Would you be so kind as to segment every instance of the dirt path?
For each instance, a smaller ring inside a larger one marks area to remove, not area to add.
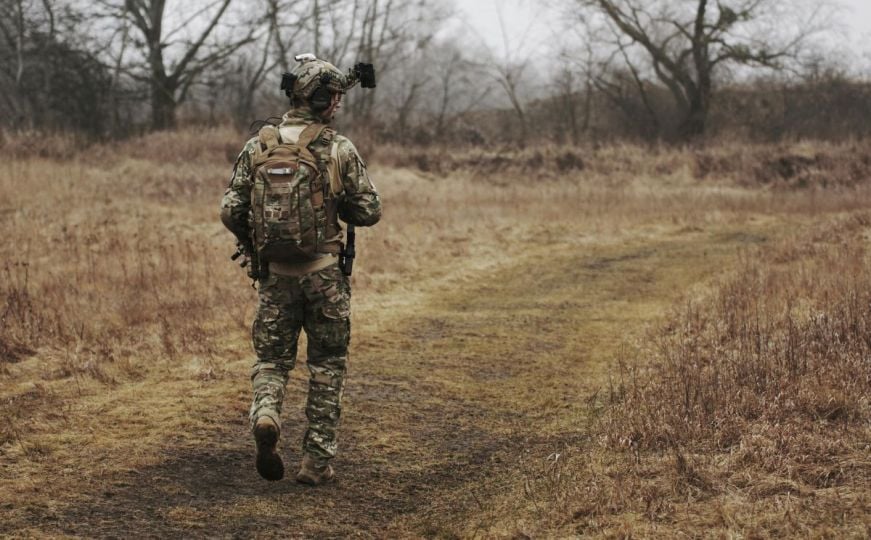
[[[144,437],[141,446],[155,454],[144,465],[100,475],[95,465],[76,500],[14,509],[13,518],[0,525],[0,533],[97,536],[209,537],[323,537],[422,535],[470,535],[490,528],[477,511],[514,490],[523,499],[522,460],[542,459],[568,445],[586,445],[587,398],[598,389],[621,344],[635,336],[690,285],[705,281],[733,260],[738,247],[765,240],[747,226],[742,230],[636,235],[602,246],[561,239],[519,250],[511,260],[480,270],[459,269],[455,275],[423,286],[413,304],[368,301],[356,308],[351,367],[336,483],[312,490],[288,481],[267,484],[257,477],[252,465],[253,449],[246,423],[248,358],[229,362],[224,376],[207,386],[174,379],[144,381],[125,398],[141,404],[144,424],[160,422],[162,408],[149,409],[147,397],[156,392],[186,392],[191,419],[155,453],[154,443]],[[303,432],[304,370],[302,359],[289,388],[282,447],[292,470],[299,458],[298,442]],[[109,454],[94,459],[128,458]],[[46,465],[46,475],[59,473]]]

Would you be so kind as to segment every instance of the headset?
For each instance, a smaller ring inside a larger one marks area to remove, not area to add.
[[[322,112],[329,108],[329,107],[332,102],[332,93],[329,87],[332,77],[329,73],[323,73],[320,79],[320,83],[313,92],[309,99],[309,102],[312,109],[317,112]]]
[[[332,92],[329,87],[333,77],[328,73],[323,73],[320,78],[319,84],[314,90],[308,100],[312,109],[317,112],[322,112],[329,108],[332,101]],[[348,90],[359,82],[363,88],[376,88],[374,65],[366,63],[357,63],[349,72],[344,90]],[[289,99],[293,97],[293,88],[297,78],[295,74],[288,72],[283,73],[280,88]],[[316,59],[313,54],[297,55],[294,60],[303,61]]]

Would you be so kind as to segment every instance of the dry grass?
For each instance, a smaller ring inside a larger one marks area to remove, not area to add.
[[[715,295],[698,301],[688,300],[635,354],[648,362],[626,366],[612,392],[621,405],[609,413],[605,428],[610,446],[626,445],[659,450],[688,445],[700,451],[725,451],[746,445],[741,436],[751,431],[782,428],[784,440],[798,439],[792,429],[819,425],[833,432],[853,433],[859,441],[869,439],[864,429],[871,421],[871,280],[866,233],[869,218],[863,214],[809,238],[793,238],[746,257],[736,274],[720,285]],[[791,448],[782,447],[780,457],[795,474],[804,474],[789,461]],[[831,474],[822,474],[816,484],[839,481]]]
[[[114,376],[105,370],[118,359],[141,358],[169,358],[182,351],[210,356],[214,351],[202,337],[215,328],[245,324],[244,295],[218,283],[231,275],[228,268],[218,264],[227,248],[209,240],[221,232],[214,224],[215,203],[205,204],[204,196],[214,193],[226,172],[225,163],[214,163],[204,171],[201,164],[184,164],[169,154],[164,162],[127,157],[99,158],[89,152],[83,159],[65,160],[38,158],[5,161],[0,171],[3,206],[1,220],[9,242],[3,245],[4,277],[0,285],[4,316],[0,334],[0,346],[9,362],[37,349],[62,361],[45,364],[44,378],[58,379],[82,372],[110,381]],[[134,375],[143,366],[131,365],[115,366]]]
[[[359,459],[363,483],[383,471],[427,486],[377,484],[400,500],[391,519],[350,513],[360,526],[388,526],[397,535],[625,534],[825,534],[828,530],[861,536],[869,495],[857,487],[868,480],[868,369],[865,333],[871,294],[866,267],[863,212],[871,201],[864,157],[868,142],[839,145],[669,150],[625,146],[579,149],[551,147],[513,151],[377,149],[371,173],[385,200],[385,220],[373,231],[361,231],[355,290],[355,348],[362,360],[349,393],[348,459]],[[243,444],[250,347],[247,334],[255,299],[242,271],[227,260],[233,241],[217,220],[217,205],[242,136],[225,129],[153,134],[134,140],[86,147],[69,137],[4,137],[0,165],[0,261],[0,485],[11,532],[27,535],[70,533],[52,518],[93,506],[128,473],[163,467],[208,448],[247,457]],[[285,496],[240,484],[252,497],[197,505],[167,471],[167,480],[154,482],[152,499],[117,504],[112,520],[140,508],[154,508],[180,531],[256,526],[256,508],[287,511]],[[765,170],[786,156],[810,156],[791,179],[768,182]],[[693,283],[702,290],[647,335],[644,328]],[[465,480],[443,477],[447,458],[485,473]],[[807,240],[793,238],[771,247],[770,240],[796,230],[824,231]],[[613,402],[597,417],[589,413],[601,408],[609,373],[614,373]],[[711,276],[734,266],[737,273],[711,288]],[[355,484],[345,484],[351,501],[359,499]],[[294,506],[298,523],[312,516]]]
[[[615,144],[582,146],[538,145],[520,149],[513,147],[460,149],[448,146],[409,149],[405,147],[389,146],[376,149],[379,160],[395,167],[413,168],[426,173],[445,175],[461,171],[511,178],[519,174],[532,176],[538,180],[553,180],[576,175],[598,177],[613,182],[630,177],[654,177],[659,178],[688,174],[697,180],[712,180],[721,185],[726,181],[731,184],[749,187],[763,186],[777,191],[815,188],[832,189],[857,187],[865,182],[871,172],[871,153],[866,140],[857,140],[843,143],[811,142],[749,145],[738,143],[721,143],[707,147],[640,146],[631,144]]]
[[[871,445],[871,274],[869,270],[869,215],[862,213],[782,239],[773,245],[744,251],[736,270],[704,290],[689,295],[644,334],[623,344],[607,384],[589,399],[587,443],[554,447],[551,453],[519,463],[526,510],[537,519],[518,526],[524,533],[563,536],[573,534],[625,537],[648,536],[866,538],[871,531]],[[509,496],[495,506],[499,515],[518,514],[518,499]]]
[[[717,511],[724,515],[739,515],[745,532],[760,535],[829,535],[835,520],[843,535],[861,537],[869,533],[871,466],[871,279],[868,250],[868,216],[864,214],[746,255],[736,273],[719,285],[715,293],[684,303],[633,350],[610,389],[613,404],[603,416],[596,430],[606,448],[628,451],[637,462],[626,471],[629,497],[645,502],[647,514],[683,501],[687,496],[732,509]],[[656,487],[643,479],[655,471],[667,478],[675,490],[652,501],[649,491]],[[784,521],[769,515],[778,507],[790,518]],[[666,469],[649,465],[665,454]],[[700,514],[712,526],[719,526],[716,516]]]

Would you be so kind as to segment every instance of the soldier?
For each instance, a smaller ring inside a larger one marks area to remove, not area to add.
[[[329,461],[337,451],[336,433],[339,422],[350,335],[350,286],[339,264],[343,234],[337,218],[353,226],[373,226],[381,218],[381,202],[360,155],[350,141],[327,126],[340,108],[344,92],[360,80],[359,71],[344,75],[334,66],[311,55],[300,55],[295,69],[283,77],[282,85],[292,104],[277,127],[267,126],[247,142],[236,160],[231,181],[221,203],[221,218],[253,260],[249,273],[259,281],[259,304],[251,332],[257,359],[252,372],[254,396],[250,411],[250,423],[256,446],[256,469],[266,480],[281,480],[285,467],[276,447],[279,439],[281,410],[289,371],[294,368],[300,331],[304,328],[308,341],[309,388],[306,409],[308,427],[302,443],[303,457],[296,481],[316,486],[330,480],[335,475]],[[374,72],[369,64],[372,82],[374,88]]]

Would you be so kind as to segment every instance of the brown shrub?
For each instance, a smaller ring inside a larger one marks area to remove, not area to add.
[[[515,173],[519,174],[541,172],[564,173],[584,170],[586,165],[584,156],[593,150],[546,145],[521,149],[511,147],[499,148],[482,148],[472,147],[464,149],[435,146],[410,150],[400,147],[386,146],[379,149],[376,154],[381,162],[397,167],[416,169],[426,173],[446,174],[458,171],[472,171],[483,176],[494,176]]]
[[[73,133],[51,133],[35,131],[23,131],[12,133],[0,131],[0,154],[13,158],[32,158],[69,159],[78,154],[81,150],[91,145],[84,136]]]
[[[869,465],[833,472],[833,462],[854,454],[868,436],[868,423],[871,418],[871,280],[866,244],[861,235],[867,216],[846,221],[817,238],[796,238],[746,257],[738,274],[723,282],[716,294],[699,301],[689,301],[665,321],[639,350],[641,362],[623,366],[611,395],[616,403],[603,418],[600,428],[607,446],[660,450],[681,447],[697,453],[730,451],[748,467],[782,472],[786,477],[819,486],[871,478]]]
[[[379,163],[441,175],[462,171],[470,171],[485,178],[535,174],[550,177],[580,177],[603,176],[628,179],[645,176],[662,178],[677,175],[736,186],[777,190],[832,189],[847,189],[865,186],[871,177],[871,141],[855,141],[838,144],[818,142],[752,146],[736,143],[700,148],[650,147],[628,144],[615,144],[603,146],[582,146],[542,145],[524,148],[508,147],[476,147],[460,148],[435,145],[411,149],[389,145],[378,147],[376,154]]]
[[[102,159],[109,153],[127,158],[151,160],[161,163],[175,163],[213,161],[218,158],[225,164],[234,162],[248,135],[226,127],[212,128],[191,128],[174,131],[163,131],[150,133],[136,138],[127,140],[118,145],[101,145],[96,155]]]
[[[693,174],[698,179],[714,178],[729,179],[739,185],[751,187],[760,185],[780,189],[836,188],[855,187],[868,181],[871,176],[871,151],[868,141],[856,141],[842,144],[818,143],[811,144],[772,145],[711,147],[694,152]]]

